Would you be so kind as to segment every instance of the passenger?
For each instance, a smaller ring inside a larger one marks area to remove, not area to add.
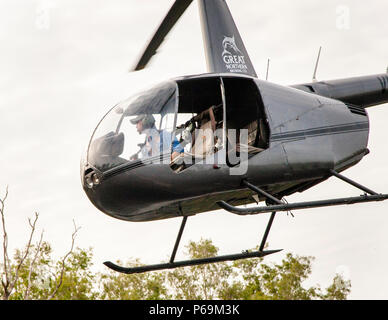
[[[130,120],[131,123],[135,125],[137,130],[139,134],[145,134],[146,136],[144,144],[140,145],[141,147],[138,153],[141,153],[141,158],[147,158],[161,154],[169,152],[170,150],[172,135],[169,131],[165,130],[158,131],[155,125],[155,119],[152,114],[141,114]],[[185,150],[181,147],[176,137],[172,143],[172,152],[171,159],[175,158]],[[131,157],[131,161],[137,159],[137,154]]]

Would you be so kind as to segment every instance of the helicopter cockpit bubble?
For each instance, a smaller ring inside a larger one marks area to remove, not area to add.
[[[89,145],[87,156],[87,160],[88,164],[103,172],[132,161],[142,161],[159,162],[165,158],[170,160],[171,148],[173,136],[175,114],[177,110],[177,102],[176,98],[177,86],[174,81],[167,81],[153,87],[119,103],[108,112],[99,123],[92,136]]]

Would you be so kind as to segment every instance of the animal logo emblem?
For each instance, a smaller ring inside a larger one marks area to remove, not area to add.
[[[235,36],[233,35],[232,37],[224,36],[222,43],[223,46],[222,59],[225,64],[226,69],[228,72],[241,73],[247,73],[247,67],[244,54],[236,45]]]
[[[242,53],[236,44],[234,34],[233,37],[230,37],[224,36],[224,39],[222,43],[223,45],[224,50],[223,51],[222,56],[228,55],[232,55],[232,53],[228,50],[233,50],[234,52],[234,54],[242,54]]]

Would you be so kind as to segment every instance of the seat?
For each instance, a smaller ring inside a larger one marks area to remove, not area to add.
[[[109,132],[109,133],[99,138],[94,140],[91,145],[89,152],[89,158],[94,159],[94,164],[99,170],[105,171],[111,168],[116,166],[127,162],[127,160],[119,157],[123,152],[124,146],[124,134],[122,133],[117,134],[113,132]]]

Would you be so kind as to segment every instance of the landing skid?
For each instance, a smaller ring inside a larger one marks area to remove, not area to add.
[[[267,206],[248,208],[240,208],[232,206],[224,201],[217,202],[220,207],[230,212],[240,215],[258,214],[268,212],[272,212],[264,234],[258,251],[250,252],[246,251],[241,253],[221,256],[196,259],[174,262],[175,258],[182,234],[187,221],[187,216],[184,215],[171,257],[169,262],[160,264],[140,266],[136,267],[123,267],[108,261],[103,264],[115,271],[127,274],[141,273],[160,270],[171,269],[182,267],[200,265],[228,261],[233,261],[242,259],[263,257],[280,251],[283,249],[275,250],[268,250],[264,251],[265,244],[276,214],[279,211],[287,211],[300,209],[321,207],[332,206],[377,201],[382,201],[388,199],[388,194],[379,194],[345,177],[333,170],[329,172],[334,176],[360,189],[366,193],[363,196],[314,201],[286,204],[272,195],[261,189],[251,184],[247,181],[243,179],[242,184],[266,199]]]
[[[136,267],[123,267],[115,264],[109,261],[105,262],[104,261],[104,265],[113,270],[119,272],[127,274],[141,273],[160,270],[171,269],[182,267],[200,265],[228,261],[233,261],[243,259],[252,258],[263,257],[270,254],[276,253],[282,250],[269,250],[263,251],[264,247],[268,234],[269,230],[268,226],[262,241],[259,251],[250,252],[248,251],[236,254],[227,255],[212,257],[196,259],[174,262],[176,254],[187,220],[187,216],[184,216],[178,234],[171,257],[169,262],[160,264],[140,266]]]
[[[300,209],[315,208],[340,205],[370,202],[382,201],[388,199],[388,194],[383,194],[379,195],[372,195],[370,196],[366,195],[355,197],[341,198],[324,200],[304,202],[276,205],[258,207],[248,208],[241,208],[230,205],[224,201],[219,201],[218,204],[220,207],[232,213],[240,215],[249,215],[265,213],[276,211],[276,212],[283,211],[298,210]]]
[[[142,266],[129,268],[119,266],[111,262],[104,262],[104,266],[105,265],[115,271],[128,274],[141,273],[152,271],[168,269],[172,269],[182,267],[200,265],[228,261],[233,261],[242,259],[262,257],[278,252],[282,250],[270,250],[266,251],[243,252],[243,253],[206,258],[199,259],[195,259],[170,263],[159,264]]]
[[[239,215],[250,215],[271,212],[287,211],[331,206],[344,205],[348,205],[357,203],[374,202],[388,200],[388,194],[379,194],[338,173],[333,170],[330,171],[332,175],[360,189],[366,193],[360,196],[354,197],[341,198],[312,201],[293,203],[284,203],[278,200],[263,190],[251,184],[245,180],[242,183],[250,189],[263,197],[267,199],[271,199],[275,205],[260,206],[248,208],[242,208],[233,206],[224,201],[218,201],[217,204],[222,208],[232,213]]]

